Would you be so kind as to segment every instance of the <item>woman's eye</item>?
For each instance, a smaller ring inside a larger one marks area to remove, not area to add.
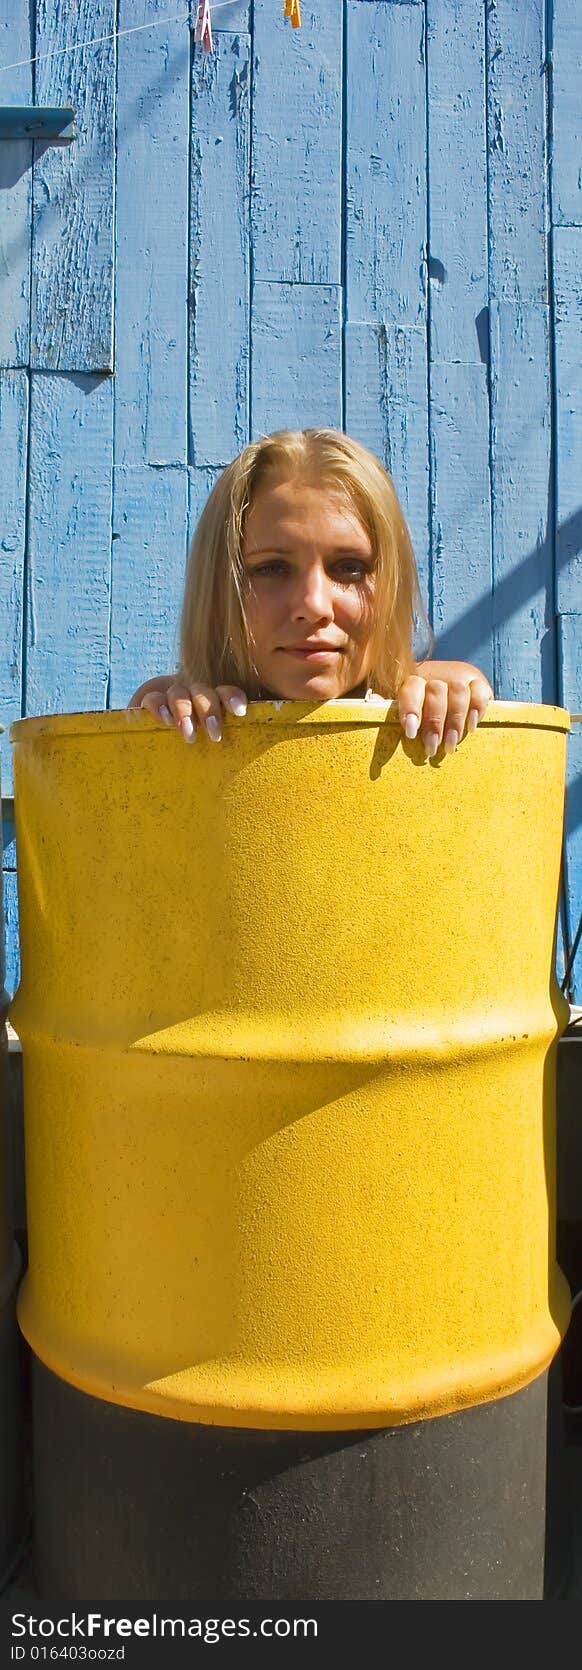
[[[366,564],[357,560],[347,559],[336,565],[335,571],[341,579],[350,581],[363,579],[368,576],[369,570]]]
[[[363,561],[356,559],[343,559],[339,562],[335,563],[330,571],[332,577],[343,583],[353,583],[367,578],[370,572],[368,565]],[[283,560],[273,559],[248,570],[248,576],[251,581],[259,577],[276,578],[286,577],[289,571],[289,564]]]
[[[274,560],[256,567],[249,571],[249,576],[251,580],[259,576],[267,576],[280,575],[286,573],[286,565],[282,562]]]

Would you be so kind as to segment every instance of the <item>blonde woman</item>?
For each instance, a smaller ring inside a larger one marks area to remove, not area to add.
[[[201,726],[213,742],[220,742],[222,709],[244,717],[249,699],[283,699],[312,702],[377,696],[397,699],[401,723],[408,739],[419,735],[430,758],[442,743],[448,753],[477,725],[493,693],[485,676],[471,663],[413,659],[412,642],[415,623],[422,622],[431,638],[421,602],[417,570],[405,520],[390,476],[372,452],[342,432],[323,428],[278,432],[251,443],[223,470],[202,512],[189,555],[180,627],[180,667],[177,673],[148,679],[131,697],[130,707],[143,706],[193,743]]]

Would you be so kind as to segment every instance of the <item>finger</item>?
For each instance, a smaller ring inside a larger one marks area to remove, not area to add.
[[[167,726],[172,726],[173,722],[171,714],[166,704],[166,692],[157,689],[148,692],[144,695],[139,706],[149,712],[156,718],[162,720]]]
[[[245,692],[239,687],[227,685],[217,685],[216,690],[223,707],[237,716],[241,717],[245,715],[247,711],[247,698]]]
[[[421,734],[427,757],[433,758],[442,740],[448,705],[448,685],[444,680],[431,679],[427,681],[421,721]]]
[[[191,692],[185,684],[176,681],[171,684],[166,693],[166,704],[172,721],[181,732],[185,741],[194,742],[196,734],[196,728],[193,719],[193,708]]]
[[[446,753],[453,753],[456,747],[464,733],[470,702],[470,687],[466,680],[459,679],[448,681],[448,701],[444,729],[444,745]]]
[[[141,684],[138,689],[134,692],[127,705],[130,708],[140,708],[143,703],[143,698],[148,694],[155,692],[166,692],[168,688],[174,681],[175,674],[169,675],[159,675]]]
[[[211,741],[220,742],[222,735],[222,712],[220,700],[216,689],[202,685],[194,685],[190,690],[192,701],[193,713],[205,730]]]
[[[470,680],[470,702],[467,720],[467,733],[475,730],[487,707],[489,702],[494,699],[493,692],[487,680],[483,676]]]
[[[407,738],[411,741],[417,736],[422,716],[426,687],[426,681],[418,675],[409,675],[403,682],[398,693],[399,718]]]

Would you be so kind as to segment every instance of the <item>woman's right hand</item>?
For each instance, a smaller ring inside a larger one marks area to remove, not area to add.
[[[188,685],[174,674],[157,676],[142,684],[131,697],[128,705],[129,709],[144,708],[169,727],[177,727],[187,743],[195,742],[197,729],[203,726],[212,742],[220,742],[222,733],[222,710],[243,717],[247,710],[247,697],[243,690],[236,686],[222,685],[215,688],[199,683]]]

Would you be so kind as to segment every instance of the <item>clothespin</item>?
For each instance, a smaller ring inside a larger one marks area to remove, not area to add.
[[[213,47],[209,0],[199,0],[194,36],[195,41],[201,42],[205,52],[210,53]]]
[[[284,17],[290,19],[293,28],[301,28],[300,0],[284,0]]]

